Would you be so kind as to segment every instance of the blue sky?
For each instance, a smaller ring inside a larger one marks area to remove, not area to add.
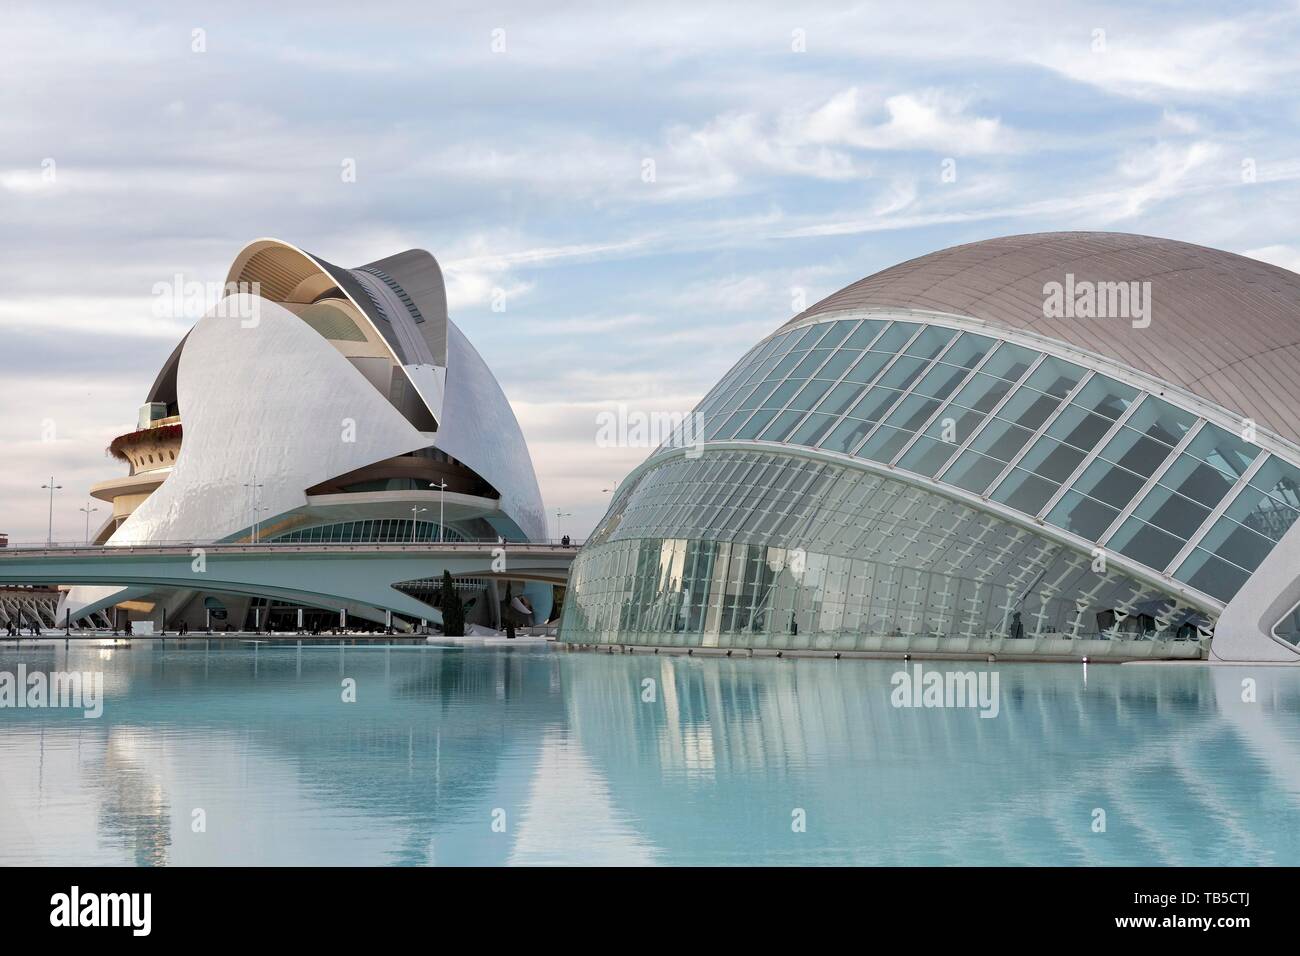
[[[435,253],[447,273],[452,314],[500,378],[528,437],[548,508],[572,513],[563,530],[584,534],[605,508],[602,494],[649,451],[597,446],[597,415],[624,402],[631,410],[685,412],[758,339],[789,317],[798,294],[810,303],[877,269],[939,248],[998,235],[1060,229],[1102,229],[1165,236],[1222,248],[1300,270],[1295,211],[1300,194],[1300,6],[1289,4],[1154,3],[586,4],[383,3],[198,5],[142,2],[119,8],[100,4],[7,3],[0,18],[0,435],[0,528],[15,540],[44,540],[48,474],[64,486],[55,502],[55,538],[79,538],[87,487],[122,470],[103,448],[132,424],[154,374],[195,316],[157,316],[151,289],[175,275],[215,283],[247,240],[274,235],[348,266],[417,246]],[[340,175],[345,160],[355,163],[355,183]]]

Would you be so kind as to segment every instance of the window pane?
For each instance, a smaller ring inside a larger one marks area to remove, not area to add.
[[[1170,454],[1169,447],[1139,432],[1122,425],[1120,430],[1113,436],[1099,454],[1102,458],[1143,474],[1153,474]]]
[[[1011,381],[1017,381],[1034,361],[1039,353],[1021,346],[1002,342],[980,371]]]
[[[790,403],[790,408],[807,411],[831,388],[832,382],[821,380],[814,380],[806,385]]]
[[[1161,483],[1209,507],[1214,507],[1232,486],[1233,481],[1221,471],[1187,454],[1179,456],[1161,478]]]
[[[888,369],[881,376],[879,384],[890,387],[905,389],[919,376],[926,366],[926,360],[906,355],[901,357]]]
[[[1225,514],[1248,528],[1278,542],[1295,521],[1298,515],[1297,511],[1283,504],[1256,488],[1253,482],[1243,490],[1226,510]]]
[[[1248,572],[1234,566],[1199,548],[1195,548],[1174,574],[1175,578],[1226,603],[1234,596],[1249,576]]]
[[[967,450],[954,463],[943,476],[943,481],[973,492],[982,494],[1005,467],[1004,463]]]
[[[1141,405],[1126,422],[1126,426],[1130,427],[1172,447],[1177,445],[1196,421],[1196,417],[1190,413],[1152,396],[1148,395]]]
[[[1135,509],[1134,514],[1153,524],[1186,540],[1197,530],[1209,515],[1210,509],[1177,494],[1158,484]]]
[[[1077,448],[1087,451],[1091,450],[1104,436],[1113,424],[1111,420],[1102,416],[1090,413],[1071,402],[1061,413],[1048,429],[1046,433]]]
[[[843,348],[847,350],[858,350],[865,349],[879,333],[885,324],[882,320],[865,320],[855,331],[850,334],[843,344]]]
[[[998,412],[998,417],[1015,422],[1029,429],[1037,429],[1060,404],[1058,399],[1021,386]]]
[[[907,347],[906,354],[923,358],[932,358],[940,352],[947,343],[953,339],[956,333],[952,330],[929,326]]]
[[[815,446],[820,439],[832,426],[837,420],[836,416],[820,413],[813,413],[795,432],[788,440],[794,444],[810,446]]]
[[[909,395],[893,410],[885,420],[888,425],[914,432],[920,429],[939,406],[940,402],[917,395]]]
[[[817,343],[818,349],[832,348],[841,344],[856,324],[856,320],[841,320],[833,323],[825,334]]]
[[[1121,510],[1129,503],[1142,487],[1145,482],[1141,477],[1109,463],[1095,460],[1072,486],[1077,490]]]
[[[957,445],[922,436],[899,462],[900,467],[921,475],[933,477],[956,450]]]
[[[898,454],[911,438],[914,432],[901,430],[883,424],[855,455],[882,463],[888,463]]]
[[[1202,548],[1249,571],[1254,571],[1273,548],[1275,542],[1240,525],[1228,518],[1221,517],[1198,544],[1198,548]]]
[[[1156,570],[1162,570],[1185,544],[1183,540],[1144,523],[1135,517],[1129,517],[1108,542],[1108,546],[1122,554]]]
[[[919,327],[915,323],[899,322],[894,322],[881,336],[879,340],[872,346],[872,350],[889,353],[897,353]]]
[[[822,441],[821,448],[831,451],[846,453],[856,446],[867,433],[875,426],[871,423],[857,420],[851,418],[845,420],[831,432],[830,436]]]
[[[819,412],[836,415],[842,414],[851,404],[859,398],[864,391],[864,386],[852,383],[840,383],[831,390],[818,409]]]
[[[822,368],[817,371],[816,377],[820,379],[838,380],[859,356],[860,353],[842,350],[835,353]]]
[[[764,408],[754,413],[752,418],[738,429],[733,437],[740,439],[751,439],[757,436],[771,421],[778,414],[776,409]],[[722,433],[719,433],[719,438],[723,437]]]
[[[1029,515],[1035,515],[1048,502],[1059,486],[1016,467],[1000,484],[991,497]]]
[[[1046,437],[1041,437],[1030,449],[1017,466],[1058,484],[1066,480],[1080,464],[1085,456],[1083,452]]]
[[[1025,383],[1031,387],[1059,398],[1063,397],[1070,392],[1082,377],[1084,370],[1080,367],[1048,355]]]
[[[881,352],[872,351],[864,354],[860,361],[844,376],[845,381],[863,384],[870,383],[892,356]]]
[[[955,344],[940,358],[941,362],[968,370],[978,363],[993,345],[994,340],[987,337],[967,332],[962,334]]]
[[[900,397],[901,393],[893,390],[877,386],[869,390],[850,411],[849,417],[874,422]]]
[[[1033,434],[1028,430],[998,419],[993,419],[976,437],[971,446],[974,450],[1008,463],[1024,446]]]
[[[1066,493],[1045,519],[1051,524],[1091,540],[1096,541],[1118,515],[1119,511],[1072,491]]]
[[[937,398],[946,398],[962,381],[968,373],[966,369],[940,364],[936,364],[927,372],[917,384],[914,390],[918,393]]]
[[[925,434],[940,441],[944,441],[953,446],[953,450],[968,439],[985,419],[985,415],[950,404],[942,410],[940,416],[926,428]]]
[[[1271,456],[1252,478],[1250,484],[1268,494],[1283,504],[1300,509],[1300,469],[1282,461],[1275,456]]]
[[[788,410],[780,414],[760,436],[760,440],[769,441],[784,441],[786,437],[803,417],[803,412],[798,410]],[[748,425],[742,432],[749,431]],[[736,437],[744,437],[743,434]]]
[[[988,412],[1013,388],[1010,382],[978,372],[958,393],[953,400],[957,404],[983,412]]]
[[[1245,441],[1217,426],[1207,423],[1188,446],[1187,452],[1204,461],[1223,472],[1233,477],[1239,477],[1259,453],[1258,447]]]
[[[1072,400],[1072,404],[1076,404],[1090,411],[1116,420],[1131,405],[1138,395],[1138,390],[1103,375],[1094,375]]]

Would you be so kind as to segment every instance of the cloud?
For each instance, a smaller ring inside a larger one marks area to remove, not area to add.
[[[949,155],[1015,152],[1021,148],[1019,136],[1004,127],[998,118],[968,115],[968,100],[939,90],[927,90],[916,93],[900,93],[886,97],[881,105],[874,102],[857,86],[839,92],[807,118],[803,131],[811,142],[845,145],[868,150],[927,150]],[[881,111],[886,115],[873,122],[870,118]]]

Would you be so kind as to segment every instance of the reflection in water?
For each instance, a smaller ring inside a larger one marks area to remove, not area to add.
[[[0,650],[0,669],[104,669],[107,700],[101,720],[83,720],[79,711],[0,710],[0,863],[250,864],[813,863],[1199,864],[1300,862],[1300,837],[1280,823],[1300,809],[1300,675],[1293,670],[1196,665],[941,665],[953,669],[997,668],[1001,693],[998,717],[983,720],[974,709],[898,709],[889,702],[896,662],[694,658],[565,652],[533,647],[281,647],[193,642],[183,647],[139,644],[101,659],[98,649]],[[347,679],[356,681],[356,703],[343,702]],[[1096,809],[1105,810],[1106,831],[1093,832]],[[797,810],[807,819],[805,833],[791,828]]]

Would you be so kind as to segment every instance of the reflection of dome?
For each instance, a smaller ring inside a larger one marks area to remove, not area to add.
[[[566,639],[747,647],[994,652],[1034,655],[1200,656],[1199,640],[1300,515],[1300,388],[1277,360],[1300,361],[1300,276],[1242,257],[1171,241],[1124,235],[1062,233],[993,239],[924,256],[860,280],[804,311],[754,347],[697,406],[692,424],[702,446],[667,442],[625,481],[573,570],[564,626]]]

